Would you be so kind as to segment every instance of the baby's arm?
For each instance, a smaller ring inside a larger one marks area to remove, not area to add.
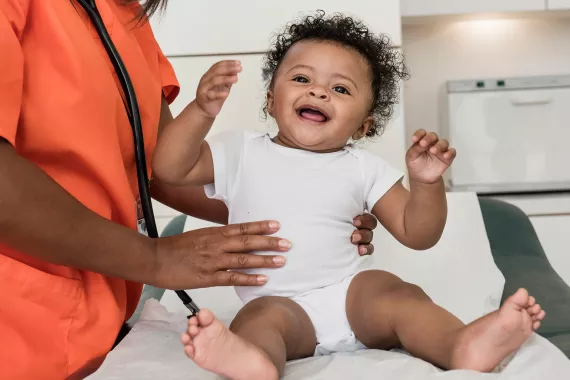
[[[165,184],[174,186],[195,185],[203,185],[213,183],[214,179],[214,172],[212,155],[208,145],[204,140],[229,94],[232,85],[237,82],[237,75],[241,70],[241,65],[236,61],[223,61],[214,65],[202,78],[198,87],[196,99],[189,104],[180,115],[164,128],[159,137],[152,164],[154,177]]]
[[[399,182],[390,189],[373,207],[372,212],[386,229],[400,242],[410,248],[420,250],[431,248],[439,241],[445,226],[447,215],[446,193],[442,175],[451,164],[455,157],[455,149],[450,149],[447,140],[440,140],[435,133],[428,133],[422,130],[414,133],[412,146],[408,152],[406,158],[410,180],[410,192]]]
[[[410,192],[399,182],[390,189],[375,205],[372,211],[379,221],[396,239],[409,248],[420,250],[431,248],[439,241],[446,222],[447,212],[447,205],[443,181],[432,184],[426,184],[410,179]]]

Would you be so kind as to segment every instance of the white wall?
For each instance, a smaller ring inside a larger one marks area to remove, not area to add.
[[[270,38],[292,20],[315,12],[320,9],[330,14],[337,12],[351,15],[363,20],[373,31],[389,34],[395,46],[401,46],[400,6],[399,0],[388,0],[376,1],[358,0],[349,2],[344,0],[289,0],[285,1],[265,0],[228,0],[206,1],[170,0],[166,11],[151,20],[156,37],[166,55],[171,56],[252,53],[264,52],[269,46]]]
[[[403,26],[403,48],[412,77],[405,85],[405,116],[407,137],[411,135],[415,129],[422,128],[440,132],[445,121],[445,82],[449,80],[491,77],[570,74],[570,19],[552,18],[538,19],[495,19],[452,21],[439,19],[433,23]]]

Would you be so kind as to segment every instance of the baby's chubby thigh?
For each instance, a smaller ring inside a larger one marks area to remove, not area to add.
[[[397,347],[401,344],[394,330],[396,320],[395,316],[401,315],[404,310],[409,309],[409,313],[414,313],[413,306],[419,301],[431,301],[424,291],[416,285],[404,281],[394,274],[380,270],[367,270],[360,273],[354,277],[347,291],[346,306],[346,311],[349,324],[359,340],[369,348],[388,349]]]
[[[309,317],[303,308],[289,298],[276,296],[263,296],[250,301],[240,310],[230,325],[230,330],[266,351],[278,368],[287,360],[292,360],[313,356],[316,344],[315,330]]]

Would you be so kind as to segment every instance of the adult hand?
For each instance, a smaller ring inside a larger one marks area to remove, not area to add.
[[[291,246],[290,242],[276,237],[265,236],[278,232],[279,226],[278,222],[264,221],[195,230],[178,235],[155,240],[158,264],[157,281],[157,286],[169,289],[190,289],[217,286],[251,286],[262,285],[267,282],[267,277],[263,275],[250,275],[238,272],[233,270],[255,268],[276,268],[281,267],[286,263],[283,256],[249,254],[253,252],[262,251],[287,252]]]
[[[353,232],[351,239],[352,243],[358,245],[358,251],[360,256],[369,255],[373,254],[374,250],[374,246],[371,243],[373,239],[373,231],[377,226],[377,219],[371,214],[364,214],[354,218],[353,223],[357,230]]]

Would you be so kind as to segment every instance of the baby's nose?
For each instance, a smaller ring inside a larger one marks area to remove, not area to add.
[[[326,100],[329,96],[327,92],[324,88],[319,86],[320,87],[314,87],[309,90],[309,94],[310,96],[320,98],[318,99]]]

